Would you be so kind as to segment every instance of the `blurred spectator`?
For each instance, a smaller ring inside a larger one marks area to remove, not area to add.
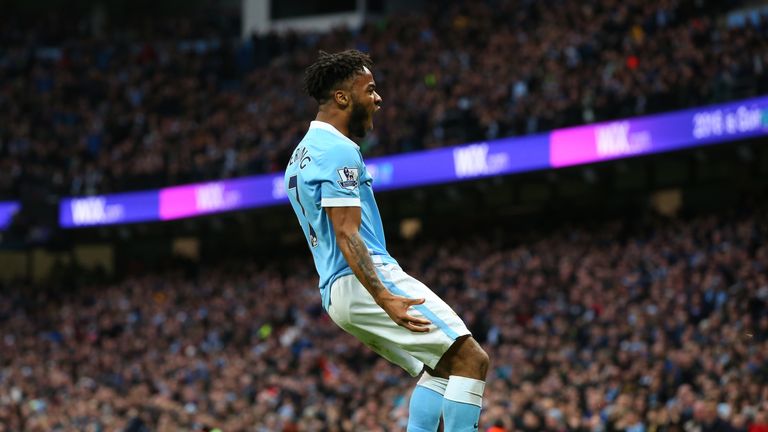
[[[337,30],[320,34],[268,34],[243,41],[190,21],[172,22],[156,31],[142,34],[107,29],[100,35],[56,33],[46,28],[23,29],[11,21],[0,30],[0,166],[0,193],[11,196],[86,195],[269,172],[282,169],[314,113],[313,102],[300,91],[301,73],[321,49],[331,51],[354,47],[370,51],[376,65],[375,74],[384,102],[374,133],[360,144],[365,155],[375,156],[539,132],[582,123],[656,112],[756,95],[768,91],[765,73],[768,61],[768,19],[730,28],[719,17],[742,1],[698,0],[559,1],[556,8],[546,2],[488,1],[428,2],[425,12],[392,15],[357,30]]]
[[[501,239],[444,240],[394,252],[402,265],[452,303],[493,359],[481,425],[483,431],[606,431],[761,431],[768,427],[768,229],[765,211],[741,218],[702,217],[692,221],[664,221],[636,229],[617,222],[594,230],[570,229],[521,242],[502,243]],[[130,277],[120,283],[54,287],[5,286],[0,294],[0,431],[126,430],[195,431],[218,427],[226,431],[291,431],[295,430],[390,431],[403,430],[413,379],[337,329],[320,308],[313,267],[307,259],[292,262],[228,265],[202,269],[198,275],[175,272]],[[277,264],[291,273],[276,272]]]
[[[768,432],[768,414],[765,410],[760,412],[756,413],[753,423],[749,426],[748,431],[751,432]]]

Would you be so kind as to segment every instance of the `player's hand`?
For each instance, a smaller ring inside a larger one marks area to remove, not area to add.
[[[386,312],[395,323],[413,332],[428,332],[431,322],[425,319],[412,316],[408,313],[408,309],[413,306],[425,303],[425,298],[414,299],[395,295],[388,293],[375,300],[377,304]]]

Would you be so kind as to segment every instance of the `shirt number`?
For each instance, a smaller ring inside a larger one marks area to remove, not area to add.
[[[307,224],[309,229],[309,240],[312,247],[317,246],[318,242],[316,233],[314,229],[306,217],[306,213],[302,203],[301,204],[298,188],[297,176],[296,175],[289,177],[289,182],[288,186],[289,190],[293,189],[295,192],[296,200],[301,209],[302,213],[307,220]]]

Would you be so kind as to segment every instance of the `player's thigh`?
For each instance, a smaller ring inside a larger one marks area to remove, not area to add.
[[[453,345],[456,339],[469,333],[465,325],[455,312],[441,299],[422,283],[403,272],[399,267],[391,265],[379,265],[376,269],[383,284],[394,294],[412,298],[425,298],[425,304],[413,306],[409,311],[413,316],[427,318],[431,323],[429,333],[416,333],[397,325],[375,302],[368,292],[356,278],[341,279],[335,283],[331,295],[332,299],[330,312],[335,322],[351,334],[360,335],[362,331],[366,337],[375,337],[381,344],[396,346],[433,369],[447,350]]]
[[[403,348],[395,341],[402,338],[402,330],[406,330],[393,322],[389,317],[377,304],[354,275],[339,278],[332,286],[330,305],[328,311],[331,318],[341,328],[352,335],[382,357],[406,370],[411,376],[416,376],[422,371],[423,363]]]
[[[421,305],[417,305],[412,308],[418,312],[432,323],[436,330],[443,332],[453,340],[470,333],[463,321],[451,307],[428,287],[423,283],[404,272],[400,267],[392,265],[383,265],[378,268],[380,278],[387,288],[395,294],[411,298],[424,298],[425,302]]]

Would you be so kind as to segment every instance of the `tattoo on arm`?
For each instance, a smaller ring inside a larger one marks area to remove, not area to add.
[[[341,248],[352,270],[357,277],[375,299],[382,291],[386,289],[381,282],[376,272],[374,265],[367,248],[359,233],[356,232],[344,238],[344,247]]]

